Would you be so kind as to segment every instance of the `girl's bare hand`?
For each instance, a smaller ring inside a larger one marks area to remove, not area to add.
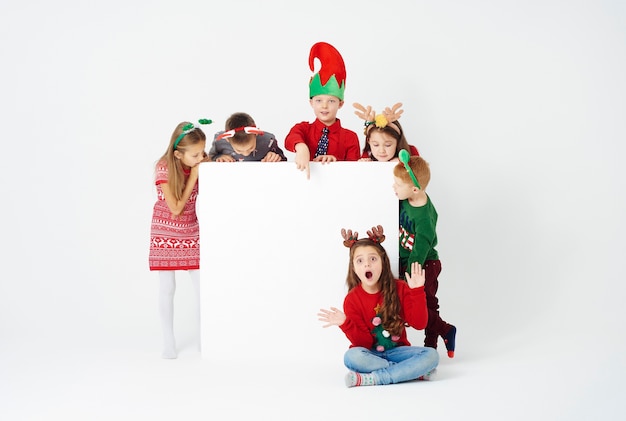
[[[425,282],[425,272],[419,262],[415,262],[411,264],[411,275],[405,272],[405,278],[410,288],[415,288],[419,287],[424,286]]]
[[[319,320],[326,324],[322,326],[324,328],[335,325],[340,326],[345,322],[346,318],[345,314],[340,310],[334,307],[331,307],[330,310],[324,309],[320,309],[320,312],[318,314],[318,320]]]

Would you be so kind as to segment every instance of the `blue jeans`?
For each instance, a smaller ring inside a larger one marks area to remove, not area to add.
[[[377,384],[387,384],[398,383],[416,379],[423,375],[428,373],[438,366],[439,356],[435,349],[426,347],[408,346],[399,346],[394,348],[381,352],[360,347],[349,348],[344,355],[344,364],[350,370],[361,373],[373,373]]]

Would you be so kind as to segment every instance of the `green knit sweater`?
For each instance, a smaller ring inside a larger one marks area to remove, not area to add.
[[[438,215],[436,209],[427,195],[427,202],[424,206],[416,207],[412,206],[407,199],[400,202],[399,211],[399,248],[400,268],[406,267],[406,271],[410,274],[410,268],[412,263],[419,262],[422,266],[426,260],[439,260],[438,253],[435,248],[437,244],[436,226]],[[404,272],[399,275],[404,278]]]

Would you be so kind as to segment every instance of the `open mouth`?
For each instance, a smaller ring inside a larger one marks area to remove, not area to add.
[[[373,275],[371,271],[367,271],[365,274],[365,276],[368,280],[372,278]]]

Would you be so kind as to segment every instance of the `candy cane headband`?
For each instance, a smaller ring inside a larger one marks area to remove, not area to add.
[[[176,150],[180,141],[181,141],[183,137],[192,131],[200,127],[195,125],[194,123],[189,123],[184,126],[183,129],[182,133],[177,137],[173,145],[173,149]],[[208,119],[201,119],[197,121],[201,125],[207,125],[212,123],[212,120]]]
[[[225,132],[221,134],[217,137],[217,140],[232,138],[235,134],[236,132],[243,131],[248,134],[262,135],[265,133],[264,132],[256,127],[252,126],[247,126],[243,127],[239,127]]]

